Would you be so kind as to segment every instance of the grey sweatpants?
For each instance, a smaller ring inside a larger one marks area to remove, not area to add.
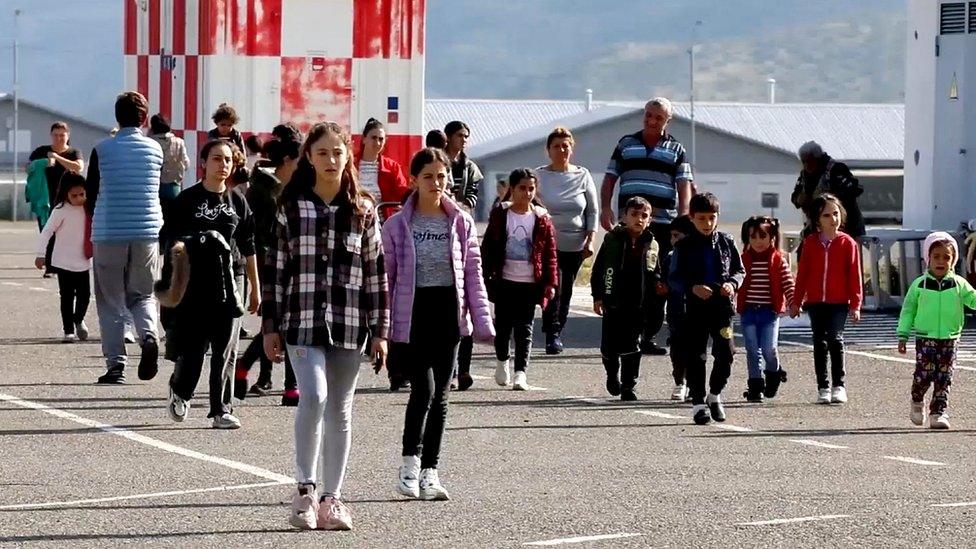
[[[286,345],[293,366],[301,396],[295,419],[296,480],[298,484],[316,484],[320,495],[339,498],[346,469],[351,441],[351,421],[353,400],[360,367],[361,352],[354,350]]]
[[[108,368],[126,365],[127,359],[124,336],[127,317],[130,313],[140,344],[150,337],[157,338],[157,308],[153,290],[159,263],[157,241],[114,244],[99,243],[93,244],[94,290],[101,334],[101,346]]]

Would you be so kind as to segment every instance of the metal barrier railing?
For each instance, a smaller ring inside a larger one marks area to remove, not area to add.
[[[899,308],[907,289],[913,280],[924,272],[925,266],[922,250],[922,243],[931,231],[916,230],[897,228],[868,228],[866,236],[860,238],[864,291],[864,308],[868,310],[882,310]],[[785,234],[784,242],[792,268],[796,269],[796,250],[801,240],[798,231]],[[950,233],[959,241],[959,249],[963,249],[961,232]],[[957,268],[963,268],[962,261],[958,261]]]

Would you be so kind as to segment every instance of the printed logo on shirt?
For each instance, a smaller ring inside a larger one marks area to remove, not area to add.
[[[523,226],[517,226],[513,232],[509,236],[506,245],[506,260],[528,261],[531,256],[532,244],[531,236]]]
[[[198,210],[194,217],[205,219],[209,221],[214,221],[223,214],[233,218],[235,214],[233,207],[227,203],[221,203],[212,208],[205,203],[203,203],[198,206]]]
[[[416,244],[431,241],[446,241],[450,235],[446,232],[442,233],[435,233],[428,230],[422,231],[413,231],[413,237]]]

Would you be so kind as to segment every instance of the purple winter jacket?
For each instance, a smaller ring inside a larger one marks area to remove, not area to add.
[[[450,221],[451,232],[450,236],[458,303],[458,325],[462,336],[472,335],[480,342],[494,337],[494,328],[490,313],[486,289],[483,279],[477,229],[470,215],[460,209],[453,200],[444,197],[442,206]],[[383,225],[381,230],[385,257],[385,267],[389,285],[391,313],[390,339],[394,342],[408,343],[410,338],[416,274],[416,254],[410,222],[416,207],[417,198],[416,193],[409,198],[400,211],[389,218]]]

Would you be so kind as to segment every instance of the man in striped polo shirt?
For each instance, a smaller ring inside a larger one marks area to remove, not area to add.
[[[684,147],[666,131],[673,114],[672,104],[667,98],[657,97],[645,104],[642,131],[621,137],[613,152],[602,184],[601,225],[608,231],[617,223],[619,214],[629,197],[640,196],[649,201],[653,208],[651,229],[659,246],[661,257],[667,256],[671,249],[669,223],[678,216],[687,214],[692,191],[692,171],[686,160]],[[663,324],[666,298],[662,297],[654,301],[647,311],[641,347],[645,354],[664,355],[667,351],[654,345],[653,339]],[[611,204],[619,180],[617,214]]]

